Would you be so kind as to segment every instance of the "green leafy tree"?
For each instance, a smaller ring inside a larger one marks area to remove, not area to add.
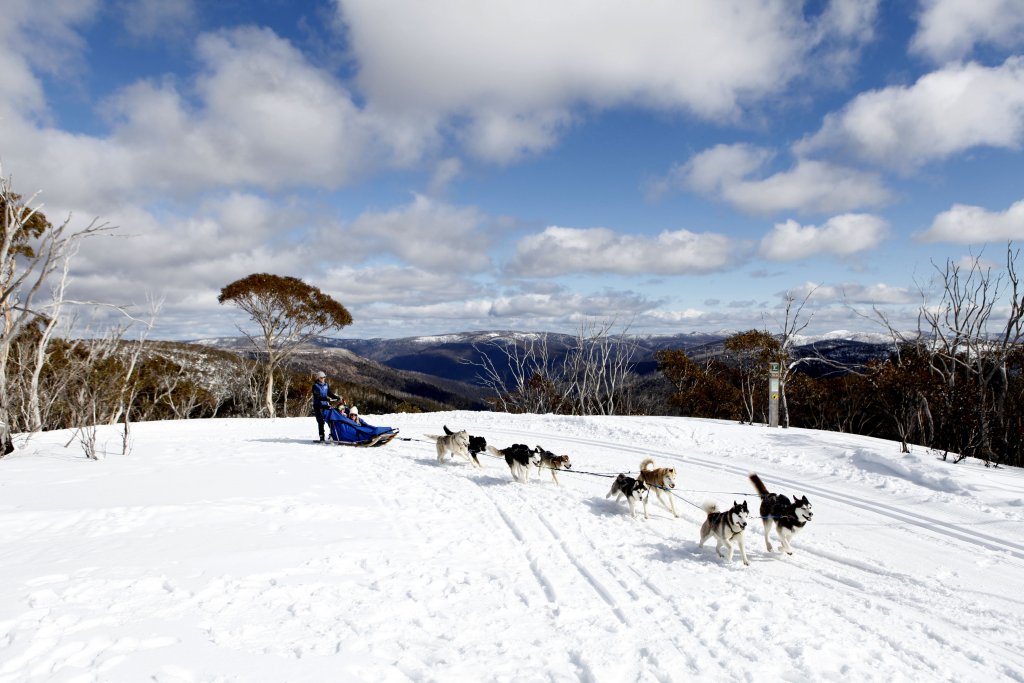
[[[221,304],[229,302],[247,313],[260,329],[255,335],[241,330],[254,346],[259,356],[265,362],[264,385],[264,410],[270,418],[276,415],[273,397],[275,371],[304,343],[329,330],[342,328],[352,323],[352,316],[343,305],[318,289],[295,277],[258,273],[230,283],[221,290],[218,300]]]

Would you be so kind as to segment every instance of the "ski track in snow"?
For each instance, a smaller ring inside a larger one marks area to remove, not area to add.
[[[124,461],[142,490],[137,497],[119,489],[88,496],[92,472],[109,465],[115,477],[119,462],[67,465],[73,474],[52,483],[75,495],[36,506],[0,506],[0,556],[9,559],[8,582],[0,591],[0,683],[31,681],[242,681],[317,680],[362,681],[518,681],[859,680],[1023,680],[1024,659],[1016,639],[1024,627],[1019,590],[1024,549],[1019,536],[999,537],[950,520],[945,506],[919,513],[860,483],[847,480],[825,461],[798,462],[768,440],[779,433],[668,419],[594,421],[456,413],[395,417],[406,434],[437,431],[440,423],[481,422],[469,432],[571,452],[575,471],[560,472],[561,487],[536,469],[526,485],[514,483],[503,460],[482,457],[482,470],[457,460],[438,465],[432,442],[395,442],[381,450],[295,445],[280,432],[309,433],[306,420],[252,421],[260,432],[216,458],[237,436],[227,435],[189,453],[172,443]],[[677,501],[678,520],[652,496],[649,519],[630,519],[626,504],[604,498],[611,479],[578,472],[634,471],[644,456],[680,469],[680,492],[695,483],[733,493],[706,494],[724,501],[749,488],[747,456],[761,448],[767,457],[756,468],[773,491],[810,495],[816,519],[794,540],[794,555],[766,552],[752,489],[753,516],[745,538],[750,567],[718,558],[713,542],[699,549],[700,500]],[[216,478],[238,476],[240,462],[260,473],[252,482]],[[144,490],[149,477],[161,480],[174,495]],[[913,486],[931,483],[900,464]],[[881,451],[853,463],[887,458]]]
[[[936,610],[928,619],[939,619],[955,630],[961,629],[966,614],[977,620],[981,636],[972,637],[959,634],[955,640],[943,638],[930,628],[928,620],[911,620],[907,627],[908,633],[923,633],[947,651],[955,653],[972,662],[984,664],[985,659],[976,653],[996,646],[1015,659],[1021,658],[1009,644],[990,638],[1006,628],[1008,618],[1024,628],[1024,620],[1005,614],[995,615],[937,583],[928,583],[899,572],[890,571],[866,561],[845,557],[837,553],[817,550],[804,544],[816,524],[812,520],[807,532],[797,535],[794,542],[795,555],[785,558],[822,583],[832,583],[830,592],[844,594],[853,600],[866,602],[883,623],[850,618],[846,609],[832,607],[833,617],[847,622],[853,635],[860,631],[876,631],[878,641],[889,646],[887,656],[901,659],[908,668],[932,679],[946,677],[940,665],[918,655],[906,656],[902,643],[888,635],[891,627],[886,621],[898,616],[906,603],[931,613],[937,592],[945,602],[955,603],[947,610]],[[909,523],[931,534],[1017,558],[1024,558],[1024,546],[883,504],[773,474],[770,489],[782,492],[781,488],[808,494],[821,513],[822,501],[859,508],[902,523]],[[529,437],[549,447],[571,445],[633,453],[642,457],[655,456],[658,466],[672,465],[685,471],[693,465],[720,473],[734,474],[738,482],[747,482],[748,469],[691,455],[681,456],[669,451],[562,434],[557,432],[545,433],[534,431]],[[763,546],[763,536],[757,523],[755,499],[752,503],[752,522],[747,535],[748,556]],[[785,592],[805,615],[808,608],[800,598],[800,592],[784,588]],[[490,428],[489,432],[522,439],[521,432]],[[704,516],[691,508],[691,521],[698,526]],[[1021,569],[1021,563],[1009,562],[1004,558],[1003,563]],[[959,645],[965,639],[971,641],[971,648]],[[850,669],[840,669],[837,673],[847,675]],[[898,591],[885,587],[897,583]]]
[[[840,494],[817,486],[778,476],[772,476],[775,492],[785,493],[779,485],[785,485],[786,489],[798,490],[803,494],[811,494],[812,503],[819,498],[829,500],[837,504],[855,506],[876,514],[883,515],[900,522],[906,522],[935,533],[976,545],[989,550],[1004,551],[1018,559],[1024,559],[1024,544],[1012,542],[960,527],[953,523],[939,522],[914,513],[877,502],[853,497],[845,493]],[[554,440],[568,443],[609,448],[644,455],[656,455],[669,462],[679,465],[695,465],[714,470],[738,475],[738,481],[746,482],[749,470],[689,455],[680,456],[668,451],[661,451],[650,448],[616,444],[552,433],[548,434],[534,434],[534,438]],[[516,434],[505,430],[490,430],[499,433]],[[737,491],[736,495],[757,496],[752,493],[741,494]],[[756,509],[751,512],[756,517]]]

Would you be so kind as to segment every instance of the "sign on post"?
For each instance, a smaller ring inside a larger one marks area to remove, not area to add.
[[[779,401],[781,370],[779,362],[769,362],[769,427],[778,427],[779,419]]]

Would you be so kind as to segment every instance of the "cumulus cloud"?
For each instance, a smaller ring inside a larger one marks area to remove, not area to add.
[[[816,66],[815,72],[811,76],[812,80],[834,86],[838,82],[848,82],[858,62],[862,48],[874,39],[879,0],[834,0],[826,5],[814,25],[815,31],[810,43],[821,46],[812,52],[811,58]]]
[[[979,45],[988,45],[1005,49],[1016,49],[1024,45],[1024,4],[1016,0],[920,0],[921,8],[917,30],[912,39],[910,46],[911,52],[922,55],[938,63],[965,58]]]
[[[395,305],[412,309],[443,304],[480,297],[485,292],[483,286],[458,272],[434,272],[411,266],[387,264],[361,267],[345,266],[329,267],[319,280],[322,287],[348,306],[380,305],[384,304]]]
[[[18,116],[46,116],[46,104],[42,86],[35,74],[36,71],[54,76],[59,80],[69,81],[80,72],[77,59],[86,47],[78,31],[97,15],[99,0],[5,0],[0,23],[0,119],[6,127]]]
[[[516,253],[507,269],[510,273],[527,277],[544,277],[570,273],[667,274],[688,274],[712,272],[730,267],[744,258],[747,250],[746,245],[724,235],[709,233],[695,233],[685,230],[663,232],[653,238],[637,235],[624,235],[605,228],[576,229],[552,226],[540,233],[523,238],[517,246]]]
[[[810,213],[831,213],[883,205],[891,200],[891,195],[877,175],[821,161],[799,159],[793,169],[758,178],[752,177],[764,168],[773,157],[769,150],[744,144],[728,145],[722,144],[697,154],[688,163],[673,168],[667,176],[652,187],[654,197],[671,188],[684,188],[724,200],[743,212],[762,215],[788,210]]]
[[[979,146],[1019,149],[1024,137],[1024,57],[1014,55],[998,67],[986,67],[975,63],[951,64],[924,76],[911,86],[895,86],[860,94],[841,111],[827,115],[819,131],[797,145],[796,150],[803,155],[826,149],[841,149],[849,152],[863,160],[899,169],[912,169],[932,161],[940,160]]]
[[[397,256],[407,263],[424,268],[463,272],[479,272],[490,267],[490,258],[486,255],[492,240],[483,228],[486,218],[476,207],[459,207],[418,194],[411,204],[384,212],[367,212],[359,216],[343,233],[346,252],[361,256],[383,251]]]
[[[655,182],[650,189],[650,198],[656,198],[669,190],[683,188],[710,195],[722,195],[726,189],[738,185],[745,178],[759,171],[773,156],[771,151],[763,148],[744,144],[720,144],[695,155],[685,164],[675,166],[666,177]]]
[[[914,304],[919,302],[919,292],[905,287],[898,287],[883,283],[866,284],[860,283],[822,284],[808,281],[778,294],[780,301],[784,303],[787,296],[793,296],[797,302],[807,298],[817,306],[825,306],[833,304],[873,304],[882,306]]]
[[[235,322],[245,323],[217,303],[216,297],[223,285],[254,272],[270,272],[307,278],[315,277],[316,252],[303,241],[289,241],[281,229],[295,219],[295,208],[286,202],[274,202],[252,194],[235,192],[206,199],[194,208],[163,208],[159,211],[124,205],[104,217],[118,229],[109,235],[86,239],[74,260],[69,289],[70,299],[100,301],[133,308],[144,315],[148,296],[164,300],[154,334],[167,338],[193,339],[214,334],[230,334]],[[125,321],[113,319],[107,309],[98,311],[96,318],[116,325]],[[72,228],[81,227],[88,219],[72,216]],[[58,208],[47,212],[52,217],[63,215]]]
[[[856,283],[847,283],[839,285],[822,287],[820,292],[815,292],[818,301],[823,303],[828,301],[855,304],[876,304],[881,306],[914,304],[920,301],[919,292],[906,287],[898,287],[883,283],[866,284]]]
[[[698,309],[691,308],[682,310],[656,310],[648,311],[643,314],[644,318],[663,323],[673,324],[686,323],[691,324],[700,320],[706,316],[705,312]]]
[[[26,170],[23,175],[30,185],[44,186],[63,202],[98,212],[122,201],[144,201],[156,196],[179,195],[241,185],[277,190],[305,185],[333,188],[345,185],[369,170],[406,165],[420,159],[436,139],[432,121],[402,115],[386,116],[355,104],[352,95],[329,73],[312,65],[295,47],[269,30],[249,27],[199,36],[196,49],[202,67],[184,93],[176,80],[139,81],[120,90],[101,105],[112,127],[107,137],[71,134],[34,124],[13,108],[2,112],[5,125],[0,128],[0,145],[5,151],[5,159]],[[32,96],[31,87],[20,86],[27,97]]]
[[[522,329],[571,331],[581,323],[595,319],[632,320],[636,318],[670,314],[657,311],[658,302],[631,291],[606,290],[594,293],[575,292],[559,287],[549,291],[519,291],[500,295],[488,294],[472,297],[452,296],[448,299],[425,303],[416,301],[374,302],[361,309],[365,318],[375,317],[385,320],[415,320],[418,326],[434,327],[440,331],[475,329]]]
[[[457,158],[450,157],[441,160],[436,164],[430,180],[428,190],[431,195],[435,195],[442,194],[448,187],[450,183],[462,173],[462,162]]]
[[[830,219],[821,227],[810,225],[805,226],[791,220],[775,225],[772,231],[761,240],[759,254],[768,259],[778,261],[792,261],[821,255],[848,256],[875,248],[888,234],[888,223],[877,216],[865,214],[844,214]]]
[[[269,271],[302,276],[313,252],[309,244],[286,242],[281,226],[289,226],[294,212],[290,206],[275,203],[256,195],[234,192],[221,197],[209,198],[183,216],[167,212],[161,216],[134,206],[125,206],[107,216],[107,221],[118,228],[114,237],[86,240],[76,261],[76,279],[109,274],[120,280],[115,290],[103,293],[105,301],[119,302],[124,296],[124,282],[149,282],[154,291],[169,293],[173,299],[195,290],[216,291],[232,280],[257,271]]]
[[[782,90],[803,73],[813,54],[817,64],[831,53],[861,42],[874,17],[875,2],[832,1],[816,18],[805,19],[801,5],[783,0],[699,0],[683,3],[632,3],[619,0],[593,0],[584,6],[540,0],[502,0],[483,3],[451,0],[426,3],[404,0],[336,0],[359,66],[358,83],[370,100],[387,109],[420,111],[430,115],[467,117],[466,141],[471,151],[483,158],[503,162],[548,148],[571,120],[566,113],[575,105],[603,108],[623,105],[683,111],[702,118],[718,120],[740,117],[744,107]]]
[[[1016,202],[1003,212],[993,212],[978,206],[956,204],[936,217],[928,230],[915,236],[920,242],[982,243],[992,241],[1019,240],[1024,238],[1024,200]]]
[[[503,164],[507,164],[544,151],[554,146],[561,132],[569,126],[572,117],[565,111],[547,111],[523,113],[509,113],[490,110],[477,112],[461,134],[462,139],[469,151],[480,158]]]
[[[137,40],[154,39],[165,40],[170,36],[183,36],[194,24],[196,20],[195,0],[122,0],[116,6],[128,34]]]

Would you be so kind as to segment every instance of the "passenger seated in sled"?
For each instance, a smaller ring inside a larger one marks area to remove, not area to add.
[[[323,411],[323,418],[330,428],[331,440],[340,443],[348,445],[382,445],[395,436],[399,430],[391,427],[379,427],[368,424],[358,416],[358,408],[353,407],[356,420],[352,419],[336,408],[330,408]]]

